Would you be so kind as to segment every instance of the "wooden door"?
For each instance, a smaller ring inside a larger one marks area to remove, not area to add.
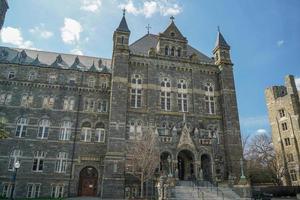
[[[87,167],[83,169],[82,169],[80,173],[79,190],[79,196],[96,196],[97,194],[97,186],[98,174],[96,169],[92,167]]]

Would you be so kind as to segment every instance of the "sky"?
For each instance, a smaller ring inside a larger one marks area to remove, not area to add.
[[[175,16],[175,23],[192,46],[211,57],[217,33],[217,27],[219,26],[224,37],[231,47],[231,55],[234,66],[234,71],[240,121],[242,135],[265,133],[270,133],[270,126],[268,120],[264,91],[267,87],[284,84],[284,77],[288,74],[293,74],[300,89],[300,0],[294,0],[176,0],[25,0],[8,0],[10,8],[6,16],[6,20],[0,36],[0,45],[5,46],[36,49],[41,50],[110,58],[112,53],[112,36],[122,17],[122,9],[126,8],[126,20],[131,31],[130,42],[132,43],[147,33],[146,25],[151,24],[150,32],[154,34],[164,31],[170,22],[170,16]]]

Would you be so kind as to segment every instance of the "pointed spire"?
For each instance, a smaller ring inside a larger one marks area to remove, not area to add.
[[[52,66],[56,68],[64,68],[68,67],[68,65],[63,59],[61,55],[59,54],[56,58],[56,60],[55,60],[53,64],[52,62]]]
[[[130,31],[127,24],[125,16],[126,9],[124,7],[123,12],[123,16],[118,28],[115,30],[125,32],[130,32]]]
[[[230,47],[224,38],[220,30],[220,28],[218,25],[218,32],[216,42],[215,44],[215,48],[220,47],[226,48],[230,48]]]
[[[36,58],[34,60],[31,64],[32,65],[36,65],[37,66],[41,65],[41,62],[39,60],[39,54],[37,54]]]
[[[89,70],[90,71],[94,72],[98,72],[97,67],[96,69],[94,61],[93,59],[93,63]]]
[[[70,68],[71,69],[75,69],[76,70],[80,69],[84,69],[85,67],[80,61],[79,57],[77,56],[76,55],[74,62]]]

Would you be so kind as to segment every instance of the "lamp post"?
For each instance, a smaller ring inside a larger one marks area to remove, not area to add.
[[[17,172],[20,167],[21,166],[19,161],[16,161],[14,164],[14,166],[15,170],[13,175],[12,186],[11,190],[10,199],[12,200],[14,199],[13,195],[14,197],[14,193],[16,184],[16,180]]]

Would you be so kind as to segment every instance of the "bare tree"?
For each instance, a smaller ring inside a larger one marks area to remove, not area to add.
[[[6,125],[5,122],[0,122],[0,140],[8,138],[8,133],[5,129]]]
[[[142,133],[144,134],[139,139],[135,140],[128,145],[127,152],[127,165],[132,167],[131,171],[126,173],[130,173],[136,177],[140,180],[140,185],[141,195],[140,193],[141,198],[143,198],[144,190],[144,183],[148,180],[152,178],[153,178],[155,171],[159,165],[160,159],[160,155],[158,145],[158,137],[155,135],[153,130],[148,129],[148,131]]]

